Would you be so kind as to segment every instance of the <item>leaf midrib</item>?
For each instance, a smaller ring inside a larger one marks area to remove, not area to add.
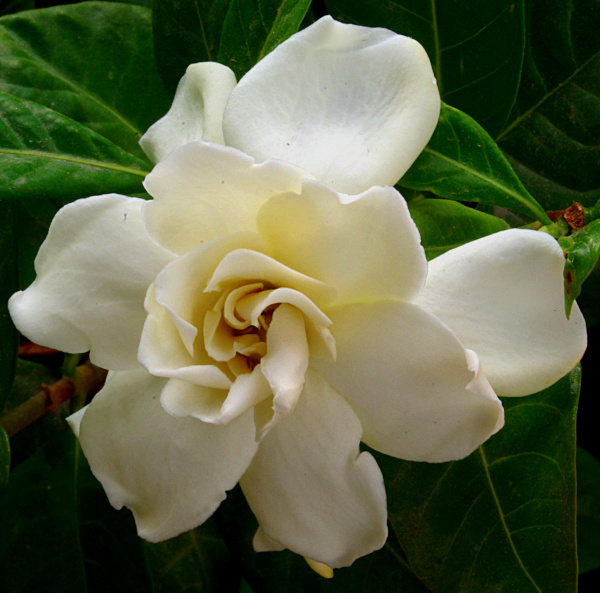
[[[134,169],[116,164],[92,159],[79,158],[71,155],[62,155],[54,153],[39,151],[0,148],[0,154],[4,154],[18,156],[29,156],[67,162],[82,166],[90,166],[144,177],[150,172],[140,169]]]
[[[458,161],[444,155],[436,151],[429,147],[426,147],[423,152],[429,153],[437,158],[441,159],[473,176],[478,178],[504,192],[526,207],[529,212],[538,218],[543,213],[543,209],[539,205],[539,211],[534,214],[534,209],[531,204],[527,201],[518,193],[504,185],[500,184],[492,178],[484,175],[478,171],[467,166]],[[547,222],[545,217],[539,218],[540,222],[550,223],[548,218]]]
[[[485,476],[497,510],[499,518],[511,549],[523,573],[539,593],[543,593],[523,563],[523,562],[513,541],[511,533],[506,522],[506,518],[489,472],[489,465],[482,445],[478,449],[481,458]]]

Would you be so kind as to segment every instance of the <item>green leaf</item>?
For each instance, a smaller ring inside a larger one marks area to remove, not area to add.
[[[298,31],[310,5],[310,0],[193,0],[185,3],[174,0],[155,0],[153,21],[155,46],[158,67],[167,88],[173,94],[188,65],[205,61],[219,62],[231,68],[239,79],[261,59],[287,38]]]
[[[143,190],[141,183],[149,168],[147,163],[133,156],[91,130],[57,112],[37,104],[0,92],[0,110],[4,117],[0,121],[0,199],[55,198],[63,202],[83,196],[115,192],[129,193]]]
[[[174,95],[178,83],[190,64],[206,61],[218,61],[221,33],[231,0],[187,0],[183,2],[176,0],[153,0],[153,18],[154,50],[157,66],[165,86],[171,95]]]
[[[500,146],[510,157],[517,172],[530,192],[549,210],[562,210],[574,202],[588,206],[600,199],[600,37],[597,32],[600,19],[600,4],[595,0],[533,0],[529,2],[530,12],[527,39],[526,57],[516,106],[508,125],[499,137]]]
[[[155,544],[145,543],[144,549],[154,591],[168,593],[179,591],[190,593],[200,593],[216,591],[236,591],[240,581],[239,567],[234,564],[228,550],[217,529],[214,519],[210,519],[201,526],[169,540]]]
[[[335,570],[333,579],[325,579],[313,572],[302,557],[287,550],[273,553],[256,553],[251,542],[258,526],[239,486],[230,492],[215,515],[221,532],[233,556],[240,560],[244,576],[254,591],[262,593],[304,593],[308,591],[316,593],[371,593],[375,591],[411,593],[430,593],[428,589],[412,574],[401,550],[392,533],[383,549],[356,560],[350,567]]]
[[[281,43],[298,31],[312,0],[231,0],[222,31],[218,57],[218,61],[230,67],[239,79],[259,61]]]
[[[474,117],[493,137],[502,130],[515,101],[523,58],[524,36],[523,0],[433,0],[426,2],[422,0],[400,0],[393,2],[366,2],[358,0],[325,0],[333,17],[344,21],[362,25],[384,27],[416,39],[424,46],[431,60],[443,100]]]
[[[0,489],[5,486],[9,479],[10,467],[10,445],[8,436],[2,427],[0,425]]]
[[[428,145],[400,181],[400,185],[413,189],[431,191],[439,196],[461,201],[478,202],[503,207],[533,217],[546,224],[551,223],[543,209],[529,194],[490,136],[469,116],[447,105],[442,105],[440,120]]]
[[[0,201],[0,413],[1,413],[12,385],[15,370],[18,339],[18,334],[9,315],[7,304],[9,297],[18,289],[16,237],[14,221],[14,209],[12,204]]]
[[[146,575],[140,541],[135,532],[131,515],[127,512],[117,513],[108,505],[105,495],[87,468],[74,438],[67,428],[59,436],[12,472],[9,484],[0,494],[0,559],[3,569],[0,573],[0,590],[15,593],[33,593],[41,590],[47,593],[102,593],[106,591],[117,593],[144,593],[152,589]]]
[[[145,159],[137,141],[148,127],[167,112],[170,103],[159,79],[154,62],[149,10],[142,7],[117,3],[90,2],[10,15],[0,19],[0,91],[37,103],[58,112],[101,135],[125,151]]]
[[[469,457],[460,461],[438,464],[405,462],[376,453],[386,481],[391,523],[414,571],[436,593],[480,593],[484,591],[531,593],[575,593],[577,585],[577,567],[575,543],[575,419],[581,375],[578,367],[550,388],[529,397],[502,399],[506,412],[506,426]]]
[[[410,213],[418,228],[427,259],[430,260],[454,248],[474,240],[509,228],[508,224],[501,219],[467,207],[457,202],[438,199],[421,199],[410,201],[409,206]]]
[[[577,483],[578,487],[577,504],[577,535],[579,566],[579,573],[581,574],[600,567],[600,462],[592,455],[580,447],[577,447]]]
[[[565,253],[564,281],[565,297],[565,310],[568,318],[571,311],[573,303],[580,294],[583,284],[595,267],[600,257],[600,220],[595,220],[570,236],[559,239],[559,243]]]

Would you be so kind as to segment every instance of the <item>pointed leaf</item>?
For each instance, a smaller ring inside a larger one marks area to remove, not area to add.
[[[34,102],[54,110],[91,129],[123,149],[145,160],[138,141],[147,128],[168,110],[169,102],[158,77],[154,63],[149,10],[138,6],[115,3],[88,2],[80,4],[30,11],[0,18],[0,91]]]
[[[575,593],[577,585],[577,568],[575,542],[575,417],[581,376],[580,369],[576,368],[553,386],[537,394],[521,398],[507,398],[503,400],[506,411],[506,426],[466,460],[441,464],[409,463],[377,455],[386,480],[391,523],[414,570],[432,590],[438,593],[478,593],[485,591],[532,593]]]
[[[528,27],[526,55],[523,70],[523,75],[515,109],[506,128],[498,138],[501,147],[507,154],[525,185],[547,210],[562,210],[575,201],[589,207],[600,198],[600,145],[599,141],[600,109],[600,37],[597,32],[600,19],[600,4],[595,0],[538,0],[530,3],[531,11]]]
[[[55,198],[65,202],[82,196],[116,192],[133,193],[144,190],[141,183],[149,168],[148,164],[121,149],[88,128],[46,107],[0,92],[0,112],[4,113],[0,125],[0,199]]]
[[[533,217],[547,225],[550,221],[543,209],[528,193],[490,136],[469,116],[443,103],[438,125],[428,145],[400,181],[400,185],[413,189],[431,191],[439,196],[461,201],[479,202],[503,207]]]
[[[438,199],[421,199],[409,202],[410,213],[418,228],[427,259],[430,260],[458,246],[490,234],[510,228],[508,224],[501,219],[467,207],[457,202]]]
[[[425,47],[432,63],[443,100],[473,117],[493,136],[501,131],[512,109],[518,87],[524,47],[524,16],[522,0],[433,0],[426,2],[419,0],[401,0],[393,2],[368,2],[341,0],[325,0],[330,12],[336,18],[359,25],[384,27],[416,39]]]

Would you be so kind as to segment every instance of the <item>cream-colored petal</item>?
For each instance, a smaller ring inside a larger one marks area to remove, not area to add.
[[[266,242],[273,258],[300,272],[329,284],[337,289],[336,303],[369,301],[390,298],[410,300],[422,289],[427,271],[427,264],[417,228],[410,216],[405,200],[394,188],[371,188],[359,196],[342,196],[320,184],[312,181],[304,181],[300,196],[289,194],[273,197],[258,212],[259,232]]]
[[[360,453],[361,426],[351,408],[318,374],[309,370],[305,388],[294,411],[271,429],[262,440],[256,457],[240,482],[245,495],[261,526],[254,543],[257,550],[287,548],[297,553],[333,567],[348,566],[357,558],[382,547],[387,537],[385,492],[380,471],[370,453]]]
[[[219,144],[224,144],[222,124],[224,109],[230,94],[236,83],[235,75],[229,68],[215,62],[205,62],[190,65],[179,83],[173,103],[168,113],[149,128],[140,140],[141,147],[152,161],[156,163],[165,158],[168,153],[179,146],[196,139]]]
[[[219,263],[205,290],[209,292],[223,290],[232,283],[252,282],[259,281],[270,284],[274,287],[284,287],[293,289],[305,295],[319,305],[330,303],[335,296],[335,289],[320,281],[300,273],[288,267],[269,256],[251,249],[237,249],[227,254]]]
[[[338,355],[335,362],[313,361],[329,382],[350,404],[360,419],[364,430],[363,442],[384,453],[407,460],[437,462],[465,458],[503,425],[503,411],[501,403],[478,367],[476,355],[465,350],[451,330],[431,314],[415,305],[390,301],[377,303],[346,305],[327,310],[333,322],[332,332],[336,340]]]
[[[245,246],[260,249],[262,244],[259,237],[251,233],[239,233],[214,240],[175,260],[165,267],[157,277],[155,285],[148,292],[145,304],[148,315],[141,338],[139,350],[139,360],[153,375],[189,380],[195,383],[218,388],[228,388],[228,381],[222,368],[218,371],[199,368],[209,366],[220,366],[207,354],[202,330],[206,313],[211,310],[220,295],[204,292],[206,285],[219,261],[233,249]],[[216,381],[208,383],[198,373],[210,372]]]
[[[262,373],[270,385],[273,395],[273,418],[262,428],[263,433],[269,430],[278,422],[293,412],[305,383],[305,377],[308,366],[310,352],[307,337],[304,316],[300,310],[288,304],[282,304],[273,311],[272,320],[267,332],[267,354],[261,359],[260,366]]]
[[[357,194],[374,185],[394,185],[411,165],[427,143],[437,123],[440,106],[439,94],[430,63],[424,48],[415,41],[387,30],[346,25],[325,17],[281,44],[246,74],[231,93],[224,115],[224,135],[226,143],[251,155],[259,161],[276,158],[298,165],[327,185],[345,193]]]
[[[586,347],[585,321],[576,303],[568,321],[564,313],[563,280],[564,255],[557,242],[547,234],[535,231],[512,229],[477,240],[450,251],[431,261],[426,286],[416,302],[436,315],[454,331],[465,346],[477,352],[486,375],[500,396],[521,396],[537,392],[551,385],[568,372],[580,359]]]
[[[299,169],[283,162],[271,161],[256,166],[252,158],[232,148],[197,141],[193,141],[174,150],[157,165],[144,181],[145,188],[155,199],[146,203],[144,218],[149,234],[161,245],[178,254],[183,254],[215,238],[242,231],[256,232],[255,214],[266,199],[279,193],[300,191],[301,182],[307,175]]]
[[[252,413],[248,412],[227,426],[213,426],[192,418],[174,418],[161,407],[160,395],[167,380],[151,376],[145,371],[112,373],[104,387],[86,409],[79,430],[80,442],[94,474],[102,484],[112,505],[117,508],[127,506],[133,511],[140,536],[153,542],[173,537],[204,522],[215,510],[246,469],[256,451]]]
[[[143,305],[147,288],[161,269],[173,258],[173,254],[158,246],[145,231],[141,216],[142,200],[112,194],[79,200],[62,208],[53,220],[47,237],[40,249],[35,262],[37,278],[29,288],[12,296],[9,303],[10,314],[19,330],[35,343],[69,352],[90,352],[91,360],[101,367],[118,370],[138,368],[137,351],[146,314]]]

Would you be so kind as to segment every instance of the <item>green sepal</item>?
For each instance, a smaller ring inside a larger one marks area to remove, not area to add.
[[[565,302],[565,311],[569,318],[575,299],[580,295],[583,284],[595,267],[600,256],[600,220],[595,220],[570,236],[560,238],[559,242],[565,254],[564,280]]]

